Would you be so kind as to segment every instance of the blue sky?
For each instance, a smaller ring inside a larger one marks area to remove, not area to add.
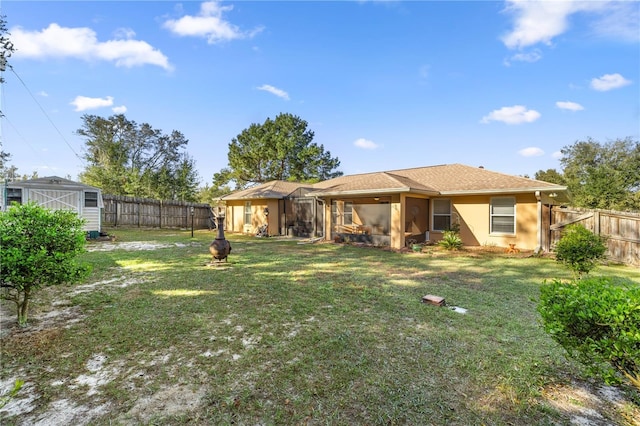
[[[238,1],[234,2],[114,1],[2,1],[0,6],[16,48],[2,88],[2,144],[20,173],[76,177],[83,169],[84,140],[75,135],[84,113],[107,116],[123,112],[129,120],[148,124],[167,133],[178,129],[189,141],[187,152],[195,159],[202,184],[210,183],[213,174],[227,165],[228,143],[251,124],[289,112],[306,120],[318,143],[341,160],[340,170],[347,174],[453,163],[468,164],[510,174],[533,176],[538,169],[559,168],[559,149],[590,137],[603,142],[626,137],[640,138],[640,3],[603,1]]]

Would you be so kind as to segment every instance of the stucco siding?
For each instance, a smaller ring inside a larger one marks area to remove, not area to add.
[[[252,234],[257,233],[259,227],[267,223],[267,217],[264,213],[265,208],[269,207],[269,233],[273,234],[277,234],[278,214],[278,205],[277,200],[234,200],[232,201],[227,201],[225,225],[226,229],[232,232],[245,233]],[[248,201],[251,203],[251,220],[249,224],[245,223],[245,203]]]
[[[513,196],[515,200],[516,216],[516,230],[515,234],[499,234],[490,232],[490,208],[492,196],[472,196],[452,198],[453,211],[459,215],[461,237],[465,245],[474,246],[486,245],[491,246],[506,247],[510,244],[515,244],[518,249],[535,249],[538,245],[538,234],[537,230],[538,224],[537,201],[533,194],[518,194]],[[439,240],[443,233],[433,232],[432,239]]]

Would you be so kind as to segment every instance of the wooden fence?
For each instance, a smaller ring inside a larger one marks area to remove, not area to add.
[[[551,240],[552,247],[560,240],[562,228],[573,223],[580,223],[595,234],[605,236],[608,249],[606,255],[611,260],[640,267],[640,213],[619,212],[615,211],[586,209],[568,207],[570,208],[556,208],[552,209]]]
[[[211,208],[209,204],[183,202],[177,201],[162,201],[150,199],[111,195],[103,194],[104,207],[102,211],[102,225],[114,227],[121,226],[132,227],[175,228],[191,228],[193,219],[193,229],[199,229],[211,228]]]

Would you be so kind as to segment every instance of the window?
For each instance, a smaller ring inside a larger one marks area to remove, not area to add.
[[[84,203],[84,207],[98,207],[98,193],[96,192],[85,192],[84,195],[85,196]]]
[[[20,188],[7,188],[7,206],[9,206],[14,202],[19,203],[17,204],[22,204],[22,189]]]
[[[433,199],[433,231],[442,231],[449,230],[451,226],[451,205],[450,200],[444,199]]]
[[[245,202],[244,211],[244,224],[247,225],[251,225],[252,214],[251,209],[251,204],[250,200]]]
[[[344,205],[344,215],[343,224],[346,225],[351,225],[353,222],[352,217],[353,219],[353,203],[351,202],[345,202]]]
[[[515,198],[511,197],[500,197],[498,198],[492,198],[490,208],[490,233],[507,234],[515,234]]]

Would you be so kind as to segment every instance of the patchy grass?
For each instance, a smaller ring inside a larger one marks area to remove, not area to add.
[[[582,368],[564,357],[563,350],[544,334],[535,309],[540,284],[547,279],[572,276],[552,259],[505,255],[494,250],[459,253],[397,253],[379,249],[330,244],[297,244],[295,240],[227,235],[233,247],[228,263],[210,265],[208,246],[216,232],[188,230],[112,230],[119,245],[103,250],[109,243],[93,242],[83,259],[95,265],[92,277],[81,286],[48,288],[35,295],[32,325],[25,330],[3,327],[0,394],[19,378],[27,383],[1,411],[4,424],[38,423],[43,424],[336,424],[562,424],[582,418],[593,424],[634,424],[640,398],[632,389],[609,389],[610,397],[597,396],[598,389],[581,380]],[[606,266],[591,274],[624,276],[640,282],[640,271],[620,266]],[[448,304],[467,308],[467,314],[420,303],[424,294],[444,296]]]

